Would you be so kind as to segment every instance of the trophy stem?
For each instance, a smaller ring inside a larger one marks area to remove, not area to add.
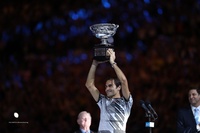
[[[107,44],[107,40],[104,38],[101,39],[101,44]]]

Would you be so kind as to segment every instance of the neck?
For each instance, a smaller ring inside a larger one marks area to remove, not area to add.
[[[89,131],[91,129],[88,127],[82,127],[84,128],[80,128],[85,131]]]
[[[117,98],[121,98],[121,96],[119,95],[115,95],[107,98],[110,98],[108,99]]]
[[[200,104],[195,104],[191,106],[197,107],[196,108],[200,106]]]
[[[112,97],[115,98],[121,98],[121,95],[119,93],[114,96]]]

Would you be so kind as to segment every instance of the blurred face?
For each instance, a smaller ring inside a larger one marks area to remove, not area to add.
[[[196,107],[200,106],[200,93],[199,95],[195,89],[193,89],[189,91],[188,96],[189,101],[191,105]]]
[[[88,130],[91,124],[91,117],[89,113],[85,112],[81,112],[79,115],[79,116],[77,121],[80,127],[85,130]]]
[[[106,82],[105,89],[106,87],[105,91],[107,95],[108,98],[116,98],[114,97],[119,95],[119,93],[120,87],[116,87],[115,82],[114,84],[114,80],[107,80]]]

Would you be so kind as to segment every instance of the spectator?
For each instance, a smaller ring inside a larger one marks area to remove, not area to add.
[[[189,107],[185,108],[179,109],[178,113],[177,122],[177,133],[195,133],[200,132],[200,89],[196,87],[192,88],[191,88],[188,93],[188,98],[190,105]]]
[[[83,111],[79,113],[77,120],[78,126],[79,124],[79,129],[73,133],[96,133],[92,131],[91,130],[90,128],[92,120],[91,114],[85,111]]]

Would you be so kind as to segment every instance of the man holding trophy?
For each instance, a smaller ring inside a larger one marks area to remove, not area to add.
[[[126,131],[126,126],[128,119],[130,115],[133,102],[133,100],[129,90],[127,78],[121,70],[117,65],[115,61],[116,57],[113,48],[108,45],[107,46],[104,39],[104,44],[103,41],[99,50],[99,46],[97,51],[102,54],[97,54],[98,58],[96,58],[95,49],[94,50],[94,58],[87,77],[86,86],[96,102],[99,107],[101,112],[100,115],[100,119],[98,131],[100,133],[125,133]],[[108,79],[105,84],[105,88],[106,96],[100,93],[98,89],[96,88],[95,83],[95,73],[98,66],[100,64],[109,61],[110,64],[117,76],[117,78],[108,78]],[[107,24],[100,24],[94,25],[92,26],[97,26],[98,32],[95,32],[95,34],[100,34],[95,36],[99,37],[101,34],[101,38],[106,38],[112,36],[116,31],[115,25],[106,23]],[[120,95],[120,91],[122,92],[122,96]],[[112,30],[114,29],[115,31]]]

